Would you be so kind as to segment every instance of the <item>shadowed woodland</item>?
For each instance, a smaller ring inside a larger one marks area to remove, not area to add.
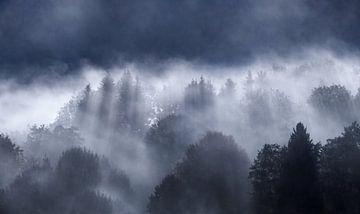
[[[183,87],[179,96],[173,94],[166,87],[156,91],[152,85],[126,70],[118,81],[108,73],[97,88],[88,85],[60,109],[57,119],[52,124],[30,125],[25,142],[16,142],[7,134],[0,134],[0,213],[7,214],[31,213],[36,214],[107,214],[114,213],[135,214],[139,213],[162,214],[227,214],[250,213],[289,214],[336,213],[353,214],[360,213],[360,126],[357,122],[360,118],[360,91],[354,95],[342,85],[320,85],[312,90],[305,103],[311,110],[311,120],[303,119],[302,107],[295,104],[284,92],[268,87],[266,73],[262,72],[255,74],[249,73],[241,85],[228,78],[217,91],[212,82],[202,76]],[[325,132],[328,136],[326,142],[315,142],[308,126],[331,126],[344,127],[343,132],[335,133]],[[244,92],[240,97],[239,89]]]

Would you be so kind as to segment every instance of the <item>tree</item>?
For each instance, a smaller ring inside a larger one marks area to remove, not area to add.
[[[247,183],[248,161],[246,153],[238,148],[231,136],[226,136],[217,132],[208,132],[197,144],[189,146],[183,159],[176,167],[174,172],[164,178],[160,185],[155,188],[155,192],[150,196],[150,200],[148,206],[149,213],[197,213],[201,212],[208,213],[222,213],[226,214],[239,213],[247,213],[247,195],[248,187]]]
[[[322,86],[314,89],[309,99],[310,104],[319,112],[323,115],[328,116],[334,119],[347,122],[353,118],[354,114],[352,102],[352,98],[350,93],[344,86],[338,85],[332,85],[330,86]]]
[[[319,179],[318,171],[319,164],[318,164],[320,144],[313,144],[309,134],[308,134],[306,129],[302,123],[298,123],[293,131],[290,138],[282,165],[282,169],[280,175],[279,200],[280,208],[283,213],[322,213],[322,204]]]
[[[72,97],[59,111],[56,119],[53,125],[55,126],[59,126],[60,125],[66,127],[72,127],[76,121],[77,113],[77,99],[76,97]]]
[[[101,179],[101,188],[105,190],[108,194],[116,198],[120,198],[126,201],[127,203],[133,199],[134,193],[131,187],[130,180],[128,176],[123,171],[118,169],[113,166],[107,158],[104,157],[100,159]]]
[[[136,77],[134,89],[133,100],[133,105],[132,118],[131,125],[133,130],[139,132],[141,132],[144,128],[145,121],[143,113],[144,111],[144,106],[142,90],[141,83],[138,77]],[[142,110],[141,108],[142,106]]]
[[[232,79],[228,78],[225,83],[225,86],[221,89],[220,94],[221,96],[232,97],[235,95],[236,91],[236,84]]]
[[[55,170],[53,170],[48,159],[45,158],[42,163],[35,162],[23,171],[9,186],[2,197],[4,202],[5,207],[9,213],[23,213],[25,211],[29,213],[60,214],[66,213],[93,214],[108,214],[112,213],[112,200],[95,190],[98,186],[100,179],[97,167],[97,156],[85,150],[76,148],[66,151],[59,161]]]
[[[214,102],[214,90],[213,85],[209,82],[205,82],[205,80],[201,75],[199,83],[195,80],[191,80],[193,81],[185,88],[185,109],[188,111],[200,111],[205,110],[212,106]]]
[[[113,97],[114,85],[114,81],[110,75],[108,73],[103,79],[101,83],[100,91],[101,95],[99,107],[98,112],[98,122],[99,128],[100,126],[99,132],[110,125],[109,123]]]
[[[63,191],[66,192],[72,193],[81,191],[90,190],[98,185],[101,180],[101,175],[98,156],[84,149],[80,148],[73,148],[65,151],[62,155],[57,164],[55,172],[56,178]]]
[[[119,89],[119,93],[117,103],[117,111],[116,116],[117,118],[116,125],[118,129],[122,129],[129,130],[137,132],[142,132],[144,128],[145,121],[143,113],[144,111],[144,98],[142,93],[141,82],[137,76],[134,82],[131,72],[125,71],[118,85]]]
[[[130,126],[131,120],[132,102],[133,82],[132,76],[130,72],[129,71],[125,71],[119,83],[119,90],[117,114],[117,126],[120,128],[126,128],[126,127]]]
[[[22,155],[22,150],[19,146],[15,145],[7,135],[1,134],[0,135],[0,188],[3,187],[9,183],[16,175],[19,172],[22,165],[23,160]]]
[[[68,128],[64,128],[63,126],[56,126],[53,130],[44,125],[37,126],[35,125],[30,128],[25,145],[27,150],[26,149],[28,155],[34,158],[42,158],[44,155],[51,158],[52,161],[56,159],[60,156],[61,152],[72,147],[77,146],[82,146],[83,140],[80,135],[77,129],[72,127]]]
[[[156,161],[156,166],[163,172],[168,172],[175,162],[180,159],[183,155],[185,151],[187,146],[193,142],[194,138],[194,134],[191,128],[191,125],[188,120],[185,116],[177,115],[169,115],[150,127],[145,137],[145,142],[150,150],[152,156]]]
[[[265,126],[268,127],[270,123],[271,124],[275,123],[272,112],[271,105],[271,97],[268,91],[258,89],[258,90],[249,91],[246,95],[247,101],[246,107],[247,113],[248,118],[250,126],[255,127],[261,126]]]
[[[42,163],[33,163],[23,170],[21,174],[18,175],[5,191],[4,195],[6,206],[9,213],[22,213],[25,211],[28,213],[54,213],[55,204],[54,189],[51,188],[52,169],[51,168],[48,161],[45,158]]]
[[[345,127],[344,132],[342,135],[333,139],[329,139],[323,149],[321,157],[321,179],[324,191],[325,205],[326,211],[329,213],[347,213],[351,214],[360,212],[360,127],[358,123],[354,122],[349,127]]]
[[[92,93],[90,84],[88,84],[83,91],[80,96],[77,105],[77,123],[79,123],[80,127],[83,125],[84,121],[88,115],[90,110],[90,103],[91,91]]]
[[[283,158],[286,151],[286,147],[282,147],[277,144],[265,144],[262,149],[258,152],[257,156],[250,168],[249,177],[253,188],[252,193],[253,206],[256,213],[263,213],[274,214],[279,212],[278,206],[279,200],[279,195],[280,175],[282,167]]]

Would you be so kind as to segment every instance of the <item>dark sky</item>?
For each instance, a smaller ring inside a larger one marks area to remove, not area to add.
[[[24,81],[49,73],[60,76],[75,72],[84,62],[106,68],[122,62],[161,62],[170,59],[182,59],[200,63],[220,65],[234,65],[251,62],[253,58],[260,55],[275,54],[282,56],[289,56],[309,47],[324,48],[340,52],[357,52],[360,46],[360,1],[354,0],[187,0],[0,0],[0,66],[1,78],[15,78]]]

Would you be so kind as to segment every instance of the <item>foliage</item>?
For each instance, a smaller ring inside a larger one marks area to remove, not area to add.
[[[321,179],[324,191],[326,208],[328,213],[360,213],[360,127],[358,123],[354,122],[350,126],[345,128],[341,136],[328,140],[327,144],[323,147],[323,151],[321,157]]]
[[[214,90],[213,85],[209,82],[205,82],[205,80],[201,75],[199,83],[197,80],[192,80],[192,81],[185,89],[185,109],[188,111],[206,110],[214,104]]]
[[[317,110],[322,114],[341,121],[349,122],[354,115],[351,93],[343,86],[339,85],[332,85],[330,86],[322,86],[314,89],[309,99],[310,104]]]
[[[238,148],[231,136],[226,136],[217,132],[208,132],[197,144],[189,146],[187,150],[184,158],[176,167],[173,173],[165,177],[159,186],[155,187],[155,192],[151,195],[148,207],[149,213],[197,213],[201,212],[212,213],[246,213],[247,204],[246,195],[248,189],[246,176],[248,169],[248,161],[246,153]]]

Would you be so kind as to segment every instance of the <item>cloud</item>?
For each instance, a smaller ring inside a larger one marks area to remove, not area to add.
[[[62,1],[48,0],[27,1],[23,0],[0,0],[0,66],[2,78],[14,77],[25,82],[41,75],[64,75],[72,73],[86,63],[106,68],[122,62],[159,62],[176,59],[215,65],[236,65],[250,62],[255,58],[269,54],[284,56],[296,54],[309,47],[320,47],[343,52],[358,50],[360,42],[360,31],[357,27],[360,19],[358,11],[360,4],[355,0],[345,1],[335,0],[330,1],[320,0],[295,0],[290,2],[285,0],[275,0],[270,2],[265,0],[193,0],[175,1],[157,0],[151,1],[129,0],[66,0]]]

